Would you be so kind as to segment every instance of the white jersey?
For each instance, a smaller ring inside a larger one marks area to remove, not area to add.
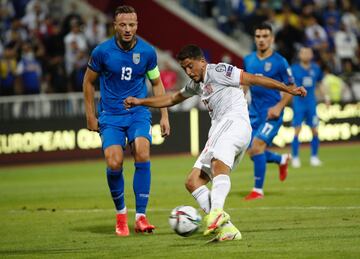
[[[181,90],[182,96],[189,97],[195,95],[199,95],[204,103],[208,108],[212,123],[207,141],[204,149],[195,163],[194,167],[200,169],[206,173],[212,179],[211,168],[211,162],[213,158],[219,159],[232,169],[240,160],[246,151],[251,139],[251,133],[252,131],[249,118],[247,103],[243,91],[240,87],[241,74],[243,71],[234,66],[223,63],[217,64],[208,64],[206,68],[205,78],[203,83],[196,83],[192,80]]]
[[[206,74],[205,72],[204,82],[197,83],[192,80],[187,83],[185,87],[181,89],[181,94],[185,97],[190,97],[195,95],[199,95],[209,111],[209,114],[212,120],[219,120],[225,116],[232,115],[230,116],[242,117],[245,121],[249,121],[247,102],[244,96],[244,92],[240,87],[240,81],[242,70],[234,66],[224,63],[217,64],[208,64],[206,68]]]

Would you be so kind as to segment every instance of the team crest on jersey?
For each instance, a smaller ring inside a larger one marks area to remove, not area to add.
[[[216,66],[215,69],[217,72],[224,72],[226,70],[226,66],[224,64],[220,64]]]
[[[265,62],[264,68],[265,72],[269,72],[270,71],[272,67],[272,63],[268,62]]]
[[[137,65],[138,64],[140,63],[140,53],[133,53],[133,63]]]

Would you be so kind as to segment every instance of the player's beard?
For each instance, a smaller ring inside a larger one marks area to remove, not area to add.
[[[125,50],[129,50],[134,46],[136,42],[136,38],[135,35],[133,35],[130,41],[127,41],[123,40],[121,36],[117,33],[116,36],[117,41],[120,46]]]
[[[266,53],[269,49],[269,47],[265,47],[267,48],[259,49],[259,52],[262,54]]]

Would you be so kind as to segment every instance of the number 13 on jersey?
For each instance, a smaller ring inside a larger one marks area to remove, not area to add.
[[[121,72],[122,70],[121,75],[121,80],[127,80],[127,81],[131,80],[132,72],[132,68],[130,67],[122,67]]]

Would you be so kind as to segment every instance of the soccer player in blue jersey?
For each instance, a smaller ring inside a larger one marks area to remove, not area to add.
[[[301,166],[301,162],[299,158],[299,135],[302,123],[305,119],[306,124],[311,128],[313,136],[311,143],[311,150],[310,165],[315,166],[320,166],[322,163],[318,157],[319,140],[317,127],[318,125],[318,118],[316,112],[316,106],[317,102],[315,94],[316,85],[323,79],[323,74],[320,68],[316,63],[312,62],[313,56],[313,52],[311,48],[306,47],[302,47],[299,52],[299,63],[292,65],[291,69],[293,71],[296,84],[304,86],[307,90],[308,94],[305,98],[299,98],[295,97],[293,100],[293,107],[294,115],[292,124],[295,129],[295,133],[292,145],[292,167],[298,168]]]
[[[290,154],[277,154],[267,149],[271,144],[283,122],[283,109],[287,103],[291,100],[291,95],[285,93],[281,96],[279,90],[265,89],[259,86],[254,86],[250,89],[251,97],[251,103],[249,109],[249,114],[253,130],[252,139],[248,152],[254,164],[254,169],[255,185],[252,191],[244,198],[247,200],[259,199],[264,197],[263,187],[265,178],[266,168],[266,163],[277,163],[279,166],[279,176],[281,181],[286,180],[288,163],[290,159]],[[270,25],[266,23],[258,25],[255,29],[255,37],[256,51],[245,57],[244,62],[245,71],[253,74],[266,76],[282,82],[287,85],[293,85],[294,81],[290,68],[286,59],[276,52],[272,50],[271,46],[274,40],[274,36]]]
[[[85,100],[87,126],[89,130],[99,131],[102,141],[102,146],[107,166],[107,179],[113,201],[117,210],[116,221],[116,234],[120,236],[129,236],[129,231],[127,220],[127,210],[124,199],[123,159],[126,143],[130,144],[135,162],[135,170],[133,183],[136,205],[136,213],[135,232],[152,232],[155,227],[149,223],[145,215],[150,191],[150,154],[151,132],[151,114],[147,107],[140,106],[130,110],[126,110],[123,105],[123,101],[129,96],[135,96],[141,98],[147,97],[147,88],[145,83],[146,77],[150,80],[155,96],[164,94],[164,90],[157,64],[157,56],[154,48],[136,35],[138,23],[135,9],[130,6],[120,6],[115,10],[114,21],[115,36],[97,46],[93,51],[90,58],[84,79],[83,88]],[[169,135],[170,131],[167,110],[162,108],[160,124],[163,136]],[[94,95],[94,83],[99,77],[101,98],[98,107],[98,119],[95,114]]]

